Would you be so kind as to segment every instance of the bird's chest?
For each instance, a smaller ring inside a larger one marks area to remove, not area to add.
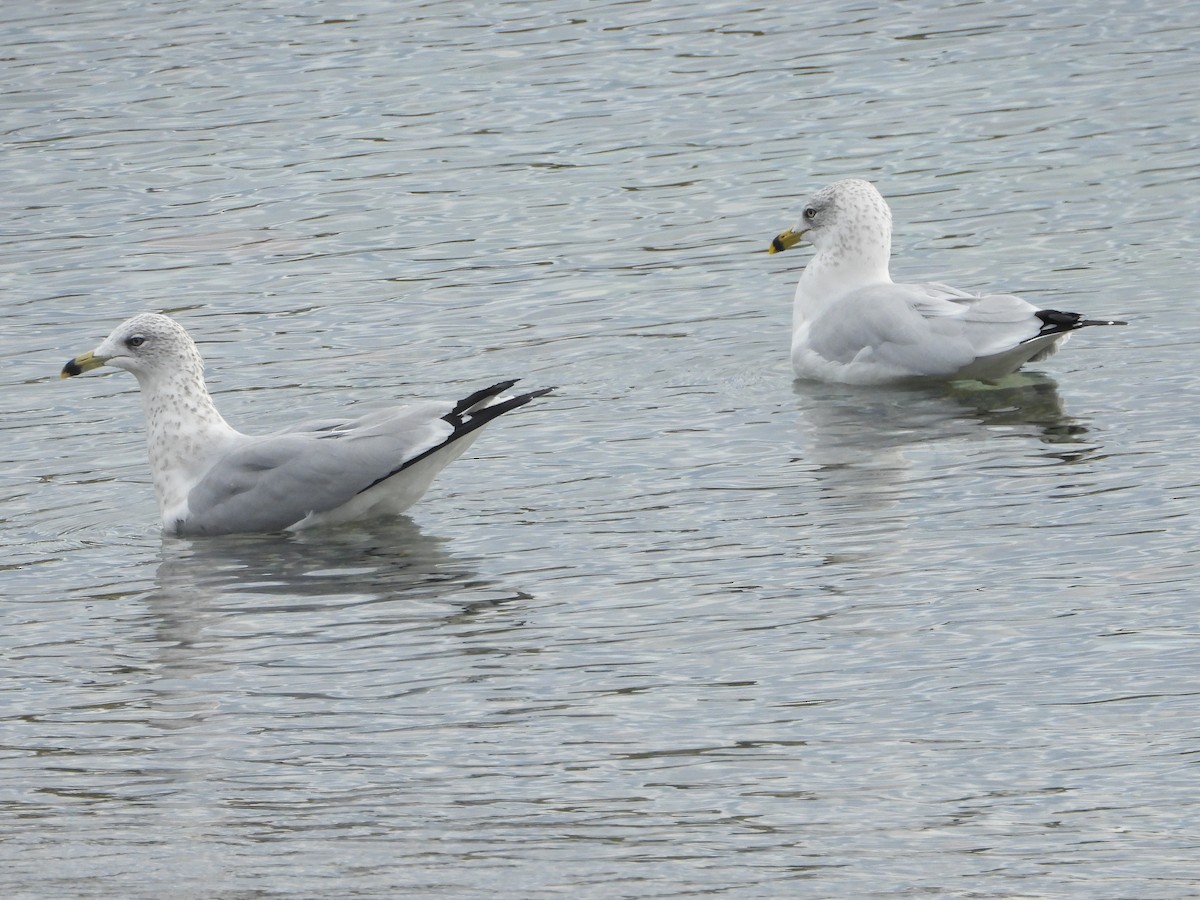
[[[214,456],[222,442],[220,436],[213,434],[209,423],[202,418],[195,418],[196,412],[176,407],[168,407],[148,411],[148,453],[160,511],[166,523],[187,515],[187,496],[211,467]]]

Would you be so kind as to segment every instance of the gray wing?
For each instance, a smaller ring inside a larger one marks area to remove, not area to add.
[[[454,411],[454,404],[433,402],[375,414],[351,421],[331,419],[310,421],[288,431],[257,437],[247,436],[216,463],[188,495],[188,517],[175,527],[182,534],[211,534],[278,531],[295,524],[310,513],[333,510],[373,484],[390,476],[421,456],[455,437],[456,426],[442,417]]]
[[[849,293],[829,313],[814,320],[807,339],[813,350],[825,358],[848,365],[853,362],[874,363],[913,376],[949,375],[971,364],[974,360],[1006,351],[1038,335],[1041,323],[1035,316],[1036,307],[1012,295],[974,296],[944,284],[880,284]]]

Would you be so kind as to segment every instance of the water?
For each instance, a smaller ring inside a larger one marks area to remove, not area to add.
[[[0,812],[0,884],[6,897],[498,896],[503,897],[1195,896],[1200,879],[1200,794],[1196,774],[1198,499],[1195,274],[1198,13],[1176,5],[909,3],[337,3],[314,5],[86,2],[13,5],[3,11],[4,332]],[[404,521],[332,533],[193,541],[160,537],[133,380],[120,373],[59,381],[60,365],[145,309],[174,312],[200,340],[219,407],[248,431],[357,404],[460,395],[505,375],[559,391],[492,426]],[[894,205],[896,276],[1015,291],[1046,305],[1129,319],[1131,327],[1082,333],[1057,357],[1001,390],[888,391],[794,384],[786,361],[791,290],[808,252],[762,253],[812,188],[846,175],[874,179]]]

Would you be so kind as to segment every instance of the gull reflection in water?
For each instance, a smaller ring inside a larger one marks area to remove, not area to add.
[[[997,475],[1009,470],[1013,476],[1094,456],[1099,451],[1086,420],[1067,414],[1054,379],[1034,373],[1018,373],[997,384],[965,383],[915,388],[852,387],[796,381],[799,418],[794,462],[806,470],[815,489],[804,509],[806,522],[823,534],[821,551],[836,559],[900,560],[908,553],[929,551],[926,541],[947,542],[953,536],[940,531],[963,526],[938,517],[996,502]],[[1024,491],[1013,477],[1014,493]]]
[[[197,539],[163,538],[155,588],[146,599],[155,616],[165,662],[208,668],[219,654],[191,652],[199,644],[221,643],[223,636],[243,640],[252,635],[266,640],[279,629],[366,629],[382,635],[393,629],[452,623],[525,596],[496,586],[447,549],[449,539],[425,534],[410,520],[403,517],[372,526],[347,526],[293,534],[247,535]]]

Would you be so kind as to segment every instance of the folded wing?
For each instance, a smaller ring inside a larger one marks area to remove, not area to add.
[[[976,296],[941,283],[921,284],[882,284],[859,289],[842,298],[829,314],[814,321],[807,337],[811,348],[825,358],[844,365],[873,365],[891,371],[898,377],[946,376],[967,368],[977,360],[1006,353],[1022,343],[1038,336],[1043,324],[1037,316],[1037,308],[1016,296],[999,294]]]
[[[369,491],[396,489],[414,466],[453,444],[463,448],[476,431],[495,418],[549,392],[547,388],[515,396],[499,396],[516,382],[507,380],[477,392],[456,403],[430,402],[374,413],[352,420],[325,419],[308,422],[286,431],[257,437],[243,436],[231,450],[219,459],[188,495],[188,516],[174,524],[177,534],[214,534],[284,530],[315,514],[329,513]],[[458,454],[449,451],[440,455],[405,491],[394,490],[406,505],[418,498],[439,468]]]
[[[375,416],[346,422],[324,421],[307,423],[287,432],[246,438],[219,460],[192,490],[188,498],[188,516],[175,527],[182,534],[279,531],[288,528],[312,513],[333,510],[364,490],[453,439],[455,427],[443,418],[453,407],[448,403],[424,403],[383,417]]]

